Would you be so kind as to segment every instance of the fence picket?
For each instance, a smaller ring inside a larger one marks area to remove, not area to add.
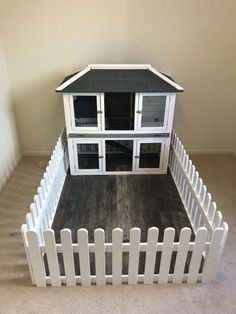
[[[211,195],[210,193],[207,193],[205,199],[203,206],[204,212],[205,210],[206,215],[208,215],[208,211],[211,203],[211,198],[212,200]]]
[[[203,206],[205,201],[207,189],[205,185],[202,185],[201,193],[199,199],[201,205]]]
[[[185,206],[185,210],[187,206],[188,195],[189,189],[189,187],[186,181],[185,184],[185,188],[183,196],[183,202]]]
[[[158,283],[166,283],[168,282],[168,278],[170,266],[171,259],[172,255],[173,245],[175,234],[175,229],[173,228],[166,228],[164,234],[163,245],[161,257],[160,267],[159,274],[159,278]]]
[[[215,229],[221,226],[222,220],[222,213],[219,211],[217,211],[215,215],[214,220],[212,224],[214,229]]]
[[[50,181],[52,181],[53,177],[53,165],[51,160],[50,160],[48,165],[48,169]]]
[[[45,180],[43,179],[41,179],[41,186],[42,190],[43,198],[46,199],[47,193],[46,185],[45,184]]]
[[[42,209],[44,202],[44,198],[42,188],[40,185],[37,190],[37,191],[39,198],[40,206]]]
[[[34,226],[32,215],[31,213],[27,213],[26,216],[26,222],[28,229],[32,229]]]
[[[194,198],[192,198],[190,208],[190,221],[194,228],[194,223],[193,223],[194,221],[196,206]]]
[[[35,203],[31,203],[30,208],[30,210],[32,217],[34,227],[37,221],[38,215],[37,216],[37,211]]]
[[[105,233],[103,229],[97,228],[94,232],[95,253],[95,258],[96,278],[96,284],[99,285],[104,285],[105,283],[105,238]]]
[[[43,232],[45,244],[45,250],[47,255],[47,259],[49,268],[49,272],[52,286],[60,286],[61,284],[60,274],[58,260],[56,246],[54,232],[54,230],[47,230]]]
[[[51,226],[54,215],[53,217],[53,208],[52,197],[51,192],[48,196],[48,212],[50,224],[50,228]]]
[[[66,283],[67,286],[76,286],[75,270],[73,252],[71,234],[71,230],[69,229],[62,229],[60,232],[62,248],[63,258],[65,271]]]
[[[205,244],[207,233],[207,229],[203,227],[199,228],[196,234],[195,241],[190,264],[189,269],[187,281],[189,283],[195,283],[197,280],[198,275],[201,261]]]
[[[34,202],[36,206],[37,214],[38,217],[41,211],[41,208],[39,198],[37,194],[34,196]]]
[[[39,287],[45,287],[46,285],[45,269],[44,266],[42,255],[40,251],[40,248],[38,238],[36,231],[31,230],[26,232],[26,235],[28,244],[28,248],[29,256],[31,261],[32,271],[34,276],[35,284]]]
[[[129,258],[128,277],[128,284],[137,284],[138,270],[139,262],[139,258],[140,242],[141,230],[138,228],[132,228],[130,231],[130,241]]]
[[[84,229],[82,228],[78,230],[77,235],[78,242],[79,248],[79,260],[80,266],[81,280],[81,284],[87,286],[91,284],[90,271],[90,261],[89,254],[88,237],[88,233],[87,229]]]
[[[217,208],[216,204],[215,202],[211,202],[208,213],[208,219],[211,225],[213,223],[215,215]]]
[[[46,193],[49,191],[50,185],[48,178],[48,174],[47,171],[46,171],[43,176],[43,178],[45,183],[45,187]]]
[[[190,213],[191,209],[191,206],[192,194],[190,189],[187,194],[186,206],[186,210],[189,218],[191,211]]]
[[[153,284],[155,266],[156,258],[156,253],[158,238],[159,233],[159,229],[154,227],[148,229],[147,246],[146,256],[145,263],[144,280],[144,284]]]
[[[199,206],[195,206],[195,211],[193,221],[193,225],[196,230],[198,228],[198,224],[199,218],[201,214],[200,215],[200,211],[198,207]]]
[[[197,191],[197,190],[199,179],[199,175],[198,171],[195,171],[194,176],[193,187],[195,191],[196,193]]]
[[[198,197],[199,198],[200,198],[203,184],[203,182],[201,178],[199,178],[197,184],[196,189],[196,193]]]
[[[176,181],[177,164],[177,161],[175,157],[173,160],[173,177]]]
[[[188,170],[187,175],[190,181],[191,181],[192,177],[192,169],[193,171],[192,166],[192,160],[189,160]]]
[[[202,275],[202,283],[205,283],[211,281],[215,275],[218,262],[218,257],[221,252],[221,248],[222,242],[224,235],[224,229],[222,228],[217,228],[217,229],[213,231],[212,239],[211,242],[209,250],[205,260]]]
[[[113,285],[120,285],[122,281],[122,248],[123,234],[123,230],[119,228],[117,228],[112,231],[112,281]]]
[[[173,283],[182,283],[185,265],[188,251],[189,247],[189,243],[191,235],[191,229],[187,227],[183,228],[182,229],[180,235],[179,241],[179,245],[178,249],[177,254],[174,271],[173,279]]]
[[[29,268],[31,278],[33,286],[34,284],[35,286],[35,281],[33,272],[30,258],[29,254],[28,243],[26,233],[28,229],[26,224],[22,224],[21,229],[21,233],[23,242],[26,255],[27,261]]]

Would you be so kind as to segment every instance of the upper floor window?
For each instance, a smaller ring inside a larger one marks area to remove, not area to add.
[[[105,130],[134,130],[135,95],[135,93],[105,93],[104,101],[105,111]]]

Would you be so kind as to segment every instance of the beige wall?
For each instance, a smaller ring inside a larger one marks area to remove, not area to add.
[[[175,119],[175,127],[184,144],[190,151],[234,151],[236,146],[236,95],[235,91],[236,77],[236,1],[204,0],[197,1],[181,0],[152,0],[114,0],[72,0],[68,1],[56,0],[43,0],[39,1],[25,0],[0,0],[0,29],[7,61],[22,148],[25,153],[43,153],[52,149],[64,122],[62,100],[61,95],[55,93],[54,90],[66,74],[70,73],[89,63],[150,63],[158,69],[172,75],[177,82],[185,88],[184,94],[178,96]]]
[[[10,87],[5,60],[0,40],[0,192],[3,187],[18,161],[20,156],[18,141],[16,126],[11,100]]]

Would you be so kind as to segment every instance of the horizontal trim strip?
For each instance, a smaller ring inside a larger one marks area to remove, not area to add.
[[[152,137],[159,138],[166,138],[170,137],[170,133],[144,133],[124,134],[106,134],[102,133],[98,134],[74,134],[70,133],[72,134],[68,134],[68,138],[95,138],[93,139],[100,138],[140,138],[148,138]]]

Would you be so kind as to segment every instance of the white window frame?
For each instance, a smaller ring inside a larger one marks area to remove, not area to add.
[[[70,93],[68,97],[69,97],[69,112],[67,110],[67,114],[69,113],[70,117],[70,121],[69,121],[71,129],[72,132],[76,132],[80,131],[84,132],[98,131],[102,131],[103,128],[102,123],[103,118],[102,117],[104,114],[104,108],[102,108],[101,93]],[[77,96],[96,96],[97,106],[97,126],[95,127],[88,127],[76,126],[75,123],[74,104],[73,98]]]
[[[172,130],[173,118],[174,113],[176,93],[135,93],[135,107],[134,126],[134,130],[105,130],[105,112],[104,97],[104,93],[65,93],[63,95],[65,115],[67,130],[67,135],[71,133],[74,134],[80,133],[83,134],[89,133],[90,134],[115,134],[113,135],[124,134],[147,133],[163,133],[168,132],[169,134]],[[166,102],[164,125],[163,127],[141,127],[142,114],[136,112],[142,112],[142,100],[143,96],[166,96],[167,101]],[[98,123],[97,127],[75,127],[74,111],[73,96],[81,96],[97,96],[97,113],[97,119]]]
[[[102,140],[98,139],[81,139],[71,138],[69,139],[68,140],[68,144],[71,172],[72,175],[76,175],[81,174],[79,175],[86,174],[97,174],[102,173],[104,168],[103,167],[103,150],[102,146],[103,144]],[[98,154],[99,168],[97,169],[80,169],[79,166],[77,154],[77,144],[98,144]]]
[[[163,174],[167,172],[168,162],[169,149],[170,145],[170,138],[149,138],[141,139],[125,137],[118,137],[106,138],[104,137],[99,139],[87,138],[82,139],[80,138],[69,138],[68,143],[70,166],[71,175],[107,175],[130,174]],[[133,148],[132,171],[106,171],[106,149],[105,140],[133,140]],[[160,168],[139,168],[139,159],[136,157],[139,156],[141,143],[162,143],[161,153],[160,160]],[[79,169],[77,154],[77,144],[91,144],[98,144],[99,149],[98,153],[100,158],[99,159],[99,169]]]
[[[172,124],[173,115],[174,109],[174,104],[172,100],[172,95],[169,93],[138,93],[138,104],[136,114],[136,128],[135,130],[142,132],[151,132],[149,133],[156,132],[167,132],[171,130]],[[163,126],[159,127],[142,127],[142,122],[143,102],[143,97],[145,97],[146,96],[165,96],[166,98],[165,110],[164,121]]]
[[[135,170],[140,173],[140,172],[145,173],[166,173],[167,168],[168,156],[169,150],[168,139],[164,138],[147,138],[143,139],[139,139],[137,140],[136,149],[136,158],[135,156],[136,161],[135,166]],[[144,143],[145,144],[156,143],[160,143],[161,145],[160,163],[158,168],[143,168],[139,167],[140,157],[140,145]]]
[[[122,138],[117,137],[111,138],[104,138],[103,141],[102,149],[103,149],[102,155],[104,156],[103,160],[103,164],[104,174],[109,174],[113,175],[118,174],[131,174],[136,171],[135,164],[136,146],[137,140],[134,138],[126,138],[120,137]],[[133,149],[132,166],[132,170],[130,171],[107,171],[106,168],[106,140],[112,141],[112,140],[116,141],[117,140],[122,140],[133,141]]]

